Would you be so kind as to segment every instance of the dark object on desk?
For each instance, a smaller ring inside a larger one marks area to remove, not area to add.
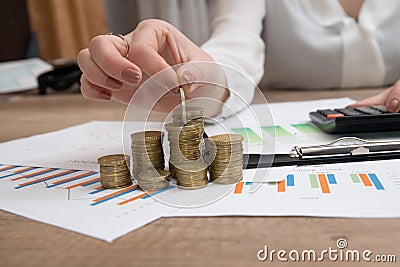
[[[62,91],[66,90],[76,83],[79,83],[82,73],[78,65],[75,63],[73,64],[57,68],[56,69],[42,74],[38,77],[39,93],[41,95],[45,95],[48,87],[52,88],[56,91]]]
[[[385,106],[363,106],[365,107],[350,108],[318,110],[314,112],[310,112],[309,115],[313,123],[327,133],[343,133],[366,132],[391,131],[400,130],[400,113],[388,113]]]
[[[368,141],[354,137],[342,137],[328,144],[312,146],[295,146],[290,154],[265,155],[255,154],[243,154],[243,168],[245,169],[262,168],[297,165],[299,166],[321,164],[343,163],[350,162],[369,161],[395,159],[400,158],[400,141]]]

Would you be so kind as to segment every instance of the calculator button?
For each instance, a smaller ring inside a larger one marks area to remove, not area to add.
[[[384,113],[388,113],[387,112],[386,106],[382,105],[378,105],[376,106],[372,106],[372,108],[376,109]]]
[[[335,114],[327,114],[326,116],[328,119],[332,119],[342,117],[346,116],[345,115],[341,113],[337,113]]]
[[[382,111],[375,109],[371,107],[366,106],[364,107],[359,107],[355,108],[356,110],[366,114],[374,115],[378,115],[383,113]]]
[[[353,108],[345,108],[343,109],[334,109],[337,111],[344,114],[344,115],[348,116],[352,116],[365,115],[364,113],[358,111]]]

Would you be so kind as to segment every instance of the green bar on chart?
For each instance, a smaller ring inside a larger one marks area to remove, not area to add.
[[[319,188],[319,184],[318,182],[317,175],[315,174],[310,174],[309,176],[312,189],[313,188]]]
[[[280,126],[265,126],[261,128],[269,134],[274,137],[286,137],[291,136],[293,135],[286,130]]]
[[[310,124],[306,123],[302,124],[292,124],[291,126],[295,128],[301,132],[305,134],[317,133],[321,131],[320,130],[314,126]]]
[[[350,174],[350,176],[353,182],[356,183],[360,183],[361,182],[359,176],[356,174]]]
[[[259,143],[263,142],[263,139],[256,134],[251,128],[232,128],[231,130],[235,133],[243,136],[244,140],[248,142],[249,143]]]
[[[270,186],[274,186],[278,183],[276,182],[268,182],[268,185]]]

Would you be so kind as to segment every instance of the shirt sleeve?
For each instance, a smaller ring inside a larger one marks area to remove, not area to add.
[[[252,101],[256,85],[260,82],[264,72],[265,46],[264,42],[261,37],[261,33],[263,28],[263,19],[265,15],[265,0],[253,0],[249,1],[237,0],[217,0],[215,7],[215,17],[211,25],[212,33],[210,39],[201,46],[204,50],[212,56],[216,62],[228,66],[224,69],[230,94],[217,118],[222,119],[226,118],[243,109]]]

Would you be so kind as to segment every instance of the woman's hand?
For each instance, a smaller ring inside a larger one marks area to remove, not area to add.
[[[381,93],[377,95],[373,96],[357,102],[354,104],[348,107],[366,106],[381,105],[385,105],[388,111],[391,112],[399,112],[400,110],[400,80],[398,80],[393,86],[387,89]]]
[[[177,64],[198,61],[214,62],[212,57],[192,42],[178,30],[167,22],[159,20],[145,20],[139,24],[134,31],[125,36],[130,46],[129,52],[126,59],[126,42],[117,36],[109,35],[100,35],[93,38],[87,48],[80,51],[78,55],[78,63],[83,73],[81,80],[81,92],[86,98],[108,100],[112,99],[127,104],[143,82],[156,73],[165,70],[162,83],[171,89],[179,84],[185,83],[189,98],[196,87],[200,90],[203,86],[190,85],[191,81],[202,79],[216,79],[212,77],[197,77],[208,75],[209,71],[195,68],[183,66],[175,72],[170,67]],[[179,101],[179,97],[172,95],[167,96],[166,101],[160,101],[157,105],[157,109],[164,111],[170,109],[164,105],[172,106]],[[230,94],[225,91],[217,90],[215,94],[210,96],[222,101]]]

